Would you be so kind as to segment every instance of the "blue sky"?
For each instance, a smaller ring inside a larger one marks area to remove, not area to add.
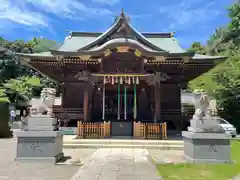
[[[141,32],[176,32],[176,36],[184,48],[188,48],[193,41],[198,41],[205,43],[208,38],[215,30],[215,28],[226,25],[229,20],[227,16],[227,9],[234,0],[144,0],[59,0],[0,0],[0,36],[9,40],[14,40],[18,39],[29,40],[34,37],[43,37],[55,40],[61,44],[68,34],[65,30],[98,32],[102,32],[108,29],[112,23],[114,18],[120,14],[122,7],[126,13],[130,18],[130,22],[134,28]]]

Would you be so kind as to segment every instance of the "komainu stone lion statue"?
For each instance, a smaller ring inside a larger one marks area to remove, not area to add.
[[[30,110],[30,115],[36,115],[41,114],[41,115],[45,114],[50,115],[52,114],[52,108],[55,102],[56,89],[52,88],[43,88],[41,92],[40,102],[36,103],[37,104],[32,104],[32,106]]]
[[[209,98],[206,94],[202,94],[204,95],[201,95],[196,105],[196,110],[194,116],[195,117],[199,118],[197,119],[202,119],[203,116],[208,116],[210,115],[209,110],[209,102],[210,102]]]
[[[197,100],[197,101],[195,105],[196,106],[196,110],[195,113],[190,121],[190,127],[188,127],[188,131],[195,132],[221,132],[221,130],[218,122],[215,117],[214,118],[211,114],[211,111],[209,107],[210,100],[208,96],[205,94],[197,94],[201,96],[195,100]]]

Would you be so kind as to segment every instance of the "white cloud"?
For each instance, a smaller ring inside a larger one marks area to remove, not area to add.
[[[45,12],[52,13],[60,17],[70,18],[77,19],[79,18],[80,19],[87,16],[92,15],[97,15],[95,14],[102,15],[111,14],[111,11],[107,10],[109,9],[101,8],[96,8],[88,7],[84,4],[81,2],[77,0],[25,0],[25,2],[26,2]]]
[[[113,5],[117,4],[119,1],[120,0],[92,0],[92,2],[98,3],[102,4]]]
[[[89,7],[77,0],[18,0],[20,1],[14,0],[0,0],[0,21],[1,27],[0,29],[4,30],[4,34],[6,34],[12,30],[17,27],[23,28],[27,28],[33,31],[38,31],[42,29],[47,27],[48,31],[54,35],[55,33],[53,29],[51,24],[55,21],[49,14],[53,14],[60,18],[66,18],[80,20],[87,18],[98,17],[102,15],[110,15],[112,12],[105,8],[99,8]]]
[[[0,5],[1,3],[0,10],[0,23],[6,22],[7,21],[25,25],[26,26],[42,26],[46,27],[48,26],[47,19],[46,17],[39,13],[35,12],[28,11],[27,9],[23,9],[19,7],[7,0],[0,0]],[[7,24],[9,23],[5,23],[5,25]]]
[[[171,24],[170,22],[169,27],[165,28],[165,30],[179,30],[184,29],[190,26],[193,26],[206,23],[213,19],[219,14],[219,10],[216,10],[216,8],[214,8],[216,1],[217,0],[206,1],[203,5],[203,1],[195,0],[183,0],[179,2],[180,4],[171,5],[162,7],[159,9],[160,15],[163,15],[169,19],[170,19]]]

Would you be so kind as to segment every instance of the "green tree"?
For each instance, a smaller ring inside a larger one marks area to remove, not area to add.
[[[227,28],[223,27],[219,28],[217,28],[214,34],[210,36],[210,37],[207,43],[207,47],[206,48],[208,53],[212,55],[216,55],[222,53],[220,52],[224,52],[227,48],[226,44],[224,43],[226,40],[229,34],[229,32]]]
[[[0,83],[4,83],[10,79],[14,79],[19,80],[19,77],[22,77],[27,76],[25,77],[37,76],[43,84],[43,87],[56,87],[56,84],[44,76],[35,71],[29,67],[19,62],[19,58],[14,54],[16,53],[33,53],[40,52],[49,51],[50,48],[52,48],[56,47],[56,42],[54,41],[41,38],[34,38],[31,40],[25,43],[24,41],[20,40],[12,41],[14,42],[7,41],[2,38],[0,38]],[[34,92],[39,94],[39,91]],[[10,95],[9,92],[8,95]]]
[[[229,37],[230,38],[237,44],[239,45],[240,43],[240,3],[236,3],[232,5],[229,9],[229,16],[231,19],[231,20],[228,26],[229,30],[230,30]]]
[[[213,78],[216,83],[221,84],[218,88],[214,93],[214,95],[218,101],[218,104],[219,108],[222,108],[220,115],[226,118],[235,125],[238,129],[240,132],[240,122],[238,118],[240,117],[240,55],[237,56],[234,56],[230,58],[229,64],[230,65],[225,68],[225,70],[220,73],[215,74]]]
[[[9,98],[12,103],[18,104],[18,101],[21,99],[26,100],[30,100],[33,94],[34,89],[42,86],[42,85],[39,78],[35,76],[29,77],[24,76],[16,79],[12,79],[8,80],[5,84],[2,85],[6,88],[6,93],[9,94],[10,98]]]
[[[33,50],[33,52],[37,53],[49,51],[50,48],[55,48],[57,45],[55,41],[50,40],[42,38],[38,38],[40,39],[33,39],[33,43],[35,43],[32,48]]]
[[[202,54],[205,55],[206,54],[206,50],[204,46],[202,46],[200,42],[194,42],[191,46],[187,51],[189,52],[193,52],[198,54]]]
[[[230,23],[226,27],[218,28],[213,35],[209,38],[208,43],[206,48],[209,53],[213,55],[223,55],[229,57],[224,63],[220,64],[210,71],[197,78],[189,83],[189,85],[192,89],[197,88],[203,89],[216,98],[218,103],[218,107],[222,110],[220,114],[223,117],[227,119],[235,125],[240,132],[240,122],[238,119],[240,116],[240,53],[240,45],[239,41],[240,35],[240,4],[236,3],[231,6],[229,10]]]

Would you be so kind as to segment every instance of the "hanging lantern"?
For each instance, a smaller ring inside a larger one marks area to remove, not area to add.
[[[137,76],[136,80],[136,84],[139,84],[139,78]]]
[[[113,86],[114,84],[114,77],[111,77],[111,80]]]
[[[135,77],[132,77],[132,82],[134,85],[135,81]]]
[[[128,77],[128,84],[131,84],[131,77]]]
[[[125,85],[127,82],[127,77],[125,75],[124,80]]]
[[[104,75],[103,84],[106,84],[106,77]]]
[[[123,84],[123,79],[121,75],[120,80],[120,84]]]

